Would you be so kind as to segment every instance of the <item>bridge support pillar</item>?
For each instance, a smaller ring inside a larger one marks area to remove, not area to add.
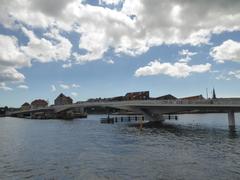
[[[233,130],[236,128],[235,127],[235,116],[233,111],[229,112],[228,113],[228,121],[230,130],[234,129]]]
[[[161,114],[156,114],[152,113],[146,109],[140,108],[140,110],[139,108],[140,112],[142,112],[144,116],[144,118],[150,121],[164,121],[163,115]]]

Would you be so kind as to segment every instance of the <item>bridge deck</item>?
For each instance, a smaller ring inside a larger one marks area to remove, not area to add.
[[[147,108],[160,109],[165,110],[163,109],[168,109],[168,111],[183,110],[205,110],[203,109],[218,110],[222,111],[224,110],[229,111],[231,110],[235,112],[240,112],[240,98],[219,98],[221,99],[207,100],[192,101],[182,100],[143,100],[127,101],[95,102],[85,102],[67,105],[50,106],[45,108],[35,109],[31,109],[27,111],[20,111],[12,112],[12,114],[25,113],[41,111],[46,111],[53,110],[56,112],[60,112],[69,109],[73,108],[98,107],[109,107],[122,109],[141,108]]]

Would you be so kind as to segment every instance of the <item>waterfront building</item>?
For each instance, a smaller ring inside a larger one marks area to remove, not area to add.
[[[174,100],[178,99],[174,96],[170,94],[169,94],[155,98],[152,99],[161,100]]]
[[[111,98],[111,101],[120,101],[124,100],[124,96],[119,96]]]
[[[8,111],[8,107],[6,106],[4,107],[0,107],[0,117],[5,116],[6,112]]]
[[[20,109],[23,111],[25,111],[31,109],[31,105],[29,103],[25,102],[24,105],[23,103]]]
[[[126,99],[124,100],[145,100],[149,99],[149,91],[143,91],[141,92],[130,92],[126,94],[124,98]]]
[[[44,100],[40,99],[36,99],[38,100],[34,100],[31,104],[31,109],[43,108],[48,106],[48,102]]]
[[[72,104],[73,102],[72,98],[64,95],[62,92],[55,100],[54,103],[54,105],[63,105]]]
[[[86,101],[88,102],[98,102],[103,101],[103,99],[99,97],[100,98],[91,98]]]
[[[205,99],[202,95],[198,95],[196,96],[192,96],[181,98],[181,100],[195,101],[200,100],[204,100]]]

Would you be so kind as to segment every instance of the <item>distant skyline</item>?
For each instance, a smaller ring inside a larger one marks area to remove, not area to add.
[[[211,90],[215,88],[217,97],[240,97],[240,1],[230,0],[181,0],[72,0],[3,0],[0,5],[0,106],[18,107],[25,102],[30,102],[39,98],[47,100],[52,104],[55,98],[61,93],[72,97],[75,102],[100,97],[104,98],[124,95],[128,92],[150,90],[150,96],[154,97],[169,94],[179,97],[197,95],[201,94],[206,97],[206,87],[211,97]]]

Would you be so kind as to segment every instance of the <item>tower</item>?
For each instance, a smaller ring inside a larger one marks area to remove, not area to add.
[[[216,99],[216,95],[215,90],[213,87],[213,92],[212,99]]]

